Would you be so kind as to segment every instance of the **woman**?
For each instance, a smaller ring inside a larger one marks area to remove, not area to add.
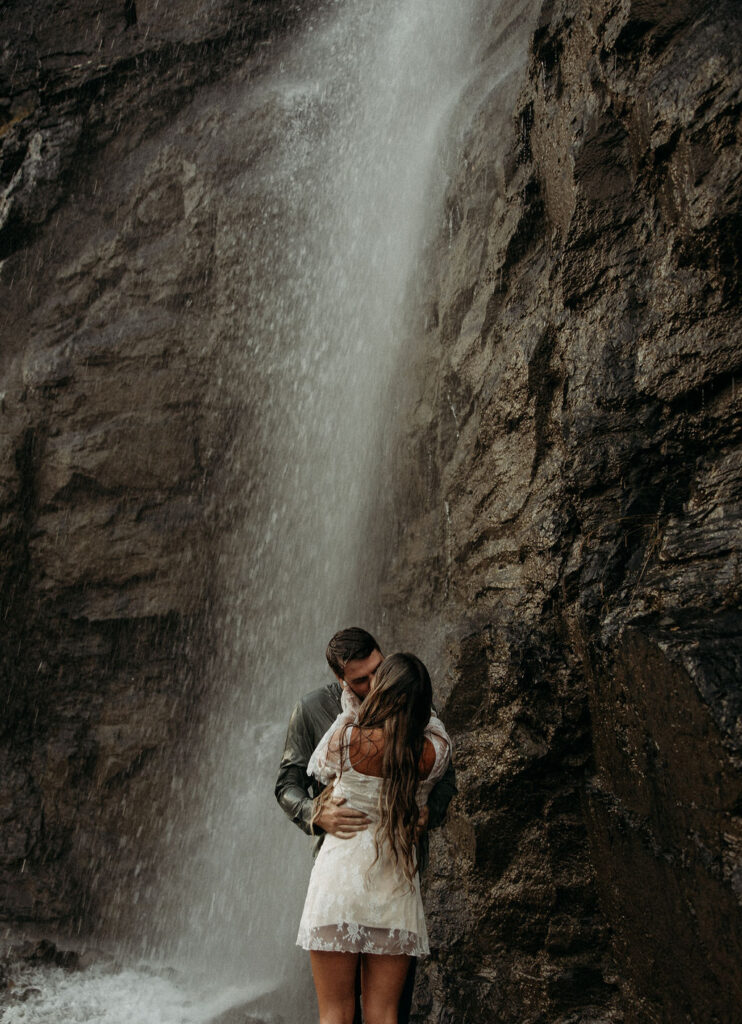
[[[431,716],[432,694],[429,673],[415,655],[399,653],[385,659],[378,670],[369,695],[357,711],[344,696],[343,711],[317,747],[309,762],[308,773],[328,784],[320,800],[341,796],[371,819],[373,826],[346,840],[327,834],[312,871],[297,943],[310,951],[321,1024],[353,1024],[355,972],[360,955],[365,1024],[397,1024],[397,1006],[412,957],[429,953],[416,861],[416,827],[433,784],[442,776],[450,758],[450,741],[439,719]]]

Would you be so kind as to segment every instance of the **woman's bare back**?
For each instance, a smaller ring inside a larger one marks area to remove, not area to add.
[[[383,777],[383,763],[384,743],[383,732],[382,728],[366,729],[354,727],[351,732],[348,754],[352,767],[361,774],[377,777]],[[419,764],[419,779],[426,779],[434,766],[436,756],[435,749],[431,741],[425,737],[423,751]]]

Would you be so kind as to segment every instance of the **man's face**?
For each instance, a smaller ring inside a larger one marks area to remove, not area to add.
[[[368,657],[361,659],[355,659],[348,661],[345,665],[343,680],[354,694],[362,701],[368,695],[375,674],[384,659],[380,651],[374,650]]]

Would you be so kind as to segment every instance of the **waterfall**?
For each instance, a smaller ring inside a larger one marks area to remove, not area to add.
[[[429,251],[442,234],[444,194],[459,141],[455,114],[510,82],[498,107],[504,140],[509,134],[513,72],[523,67],[528,20],[535,0],[485,5],[479,0],[335,0],[307,20],[300,36],[271,50],[266,62],[251,54],[243,75],[204,91],[161,144],[171,146],[183,135],[195,136],[194,176],[206,165],[215,184],[205,219],[215,223],[211,266],[214,302],[206,345],[221,354],[209,416],[232,410],[224,429],[222,500],[214,518],[221,535],[205,711],[187,774],[173,773],[171,817],[152,826],[162,834],[156,894],[144,886],[119,893],[140,920],[132,949],[148,966],[63,980],[36,1006],[37,1020],[204,1024],[234,1005],[301,1023],[315,1018],[307,955],[293,944],[311,863],[312,842],[283,815],[272,794],[290,710],[301,695],[331,680],[323,652],[331,633],[346,625],[363,625],[385,642],[378,592],[380,570],[390,538],[386,513],[398,404],[415,400],[415,386],[405,386],[422,317],[415,297]],[[151,965],[165,963],[181,973],[170,975]],[[496,39],[483,56],[482,39]]]
[[[176,951],[235,981],[254,978],[256,989],[286,991],[288,979],[303,978],[298,987],[306,990],[307,956],[293,945],[311,860],[311,841],[285,818],[272,796],[289,711],[300,696],[330,680],[323,649],[333,631],[355,623],[377,631],[376,566],[380,560],[379,497],[389,482],[383,436],[396,376],[403,371],[408,295],[426,243],[439,221],[446,178],[443,152],[452,114],[472,73],[472,0],[349,0],[310,25],[274,71],[244,92],[246,123],[269,124],[262,151],[246,170],[230,212],[229,247],[237,245],[243,258],[224,275],[231,302],[226,326],[231,338],[222,387],[232,388],[239,406],[228,463],[240,515],[224,538],[211,715],[201,756],[199,786],[188,797],[187,812],[199,833],[186,871],[171,867],[169,926],[177,937]],[[177,822],[175,850],[181,850],[182,824]]]

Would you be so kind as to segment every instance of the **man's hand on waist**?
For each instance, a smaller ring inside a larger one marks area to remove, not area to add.
[[[371,821],[364,813],[349,807],[343,806],[346,802],[345,798],[332,798],[324,806],[319,814],[314,820],[314,824],[328,833],[342,839],[352,838],[356,833],[366,830]]]

